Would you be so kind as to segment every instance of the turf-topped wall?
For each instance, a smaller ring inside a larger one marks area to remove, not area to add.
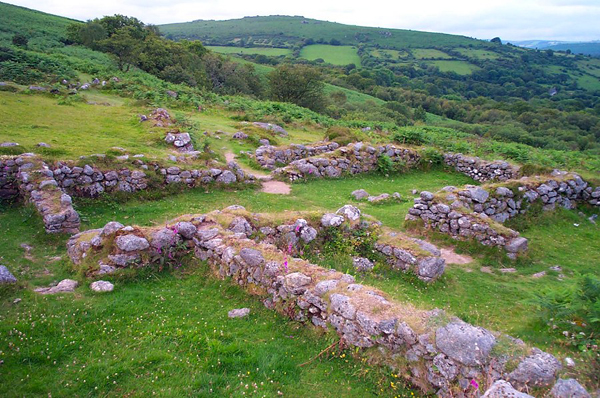
[[[550,176],[525,177],[500,183],[477,186],[468,185],[461,189],[454,187],[446,187],[435,194],[423,191],[406,217],[407,222],[422,220],[425,226],[460,239],[474,239],[486,246],[498,246],[504,248],[512,258],[527,250],[527,240],[520,236],[518,232],[505,227],[502,223],[511,218],[527,212],[532,205],[539,205],[545,210],[553,210],[557,205],[572,210],[577,203],[586,203],[600,208],[600,187],[593,188],[577,174],[556,171]]]
[[[295,256],[304,251],[322,247],[324,243],[342,235],[344,240],[353,235],[355,241],[372,248],[368,250],[373,254],[376,250],[381,257],[395,269],[412,273],[425,282],[432,282],[442,275],[445,269],[445,263],[438,248],[426,242],[387,231],[382,231],[380,222],[366,216],[362,217],[359,209],[349,204],[339,209],[337,213],[301,212],[289,212],[283,215],[262,214],[258,213],[252,214],[237,206],[233,206],[221,212],[214,212],[202,217],[211,217],[219,222],[222,227],[234,233],[249,237],[266,244],[271,244],[286,252],[290,256]],[[138,256],[129,256],[124,252],[110,254],[92,265],[92,272],[101,271],[101,265],[107,270],[111,268],[115,269],[127,267],[144,259]],[[169,237],[176,239],[172,243],[178,242],[170,228],[162,227],[156,230],[150,230],[150,246],[161,250],[165,243],[160,240]]]
[[[378,161],[382,155],[387,155],[395,164],[403,164],[408,167],[418,164],[420,157],[417,151],[389,144],[384,146],[370,146],[359,142],[342,147],[330,152],[324,153],[320,156],[315,156],[294,161],[287,166],[273,171],[274,175],[279,175],[291,181],[314,177],[315,178],[334,178],[342,176],[344,174],[359,174],[373,171],[378,168]]]
[[[241,217],[248,221],[245,210],[239,206],[203,215],[185,215],[162,227],[127,227],[113,222],[100,229],[87,231],[72,237],[68,244],[68,252],[73,262],[88,271],[95,261],[110,261],[110,256],[130,257],[137,266],[147,266],[161,256],[178,260],[184,254],[208,261],[217,276],[228,279],[263,299],[266,306],[304,324],[334,330],[346,345],[355,346],[377,363],[390,366],[396,373],[427,392],[434,392],[444,397],[476,394],[478,386],[486,387],[498,380],[508,380],[514,387],[528,391],[535,387],[548,388],[554,384],[562,366],[554,356],[528,346],[519,340],[466,323],[439,310],[425,311],[406,303],[394,301],[377,289],[356,283],[354,277],[291,257],[287,252],[274,245],[250,239],[244,223],[237,219]],[[347,209],[326,218],[340,216],[348,223],[354,223]],[[95,271],[109,272],[108,266],[100,269]]]
[[[270,145],[265,145],[257,148],[254,155],[255,159],[261,166],[271,170],[279,166],[288,164],[294,161],[332,151],[339,148],[339,144],[332,142],[324,142],[308,145],[293,144],[288,147],[278,147]]]

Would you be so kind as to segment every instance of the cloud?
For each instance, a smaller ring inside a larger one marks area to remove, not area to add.
[[[312,18],[357,25],[419,30],[457,34],[486,39],[498,36],[504,39],[596,40],[600,39],[600,4],[599,0],[509,0],[492,2],[477,0],[426,0],[406,2],[402,1],[391,2],[386,0],[306,0],[299,2],[257,0],[250,2],[243,0],[196,0],[103,0],[9,0],[11,3],[55,14],[82,20],[118,13],[137,17],[147,23],[160,24],[205,19],[228,19],[259,15],[301,15]]]

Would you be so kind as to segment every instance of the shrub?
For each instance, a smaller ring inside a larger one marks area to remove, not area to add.
[[[387,175],[394,171],[394,164],[391,158],[387,154],[383,154],[378,158],[377,165],[377,170],[382,174]]]
[[[393,138],[394,141],[402,144],[406,144],[421,145],[427,142],[426,138],[422,131],[414,129],[402,129],[394,133]]]

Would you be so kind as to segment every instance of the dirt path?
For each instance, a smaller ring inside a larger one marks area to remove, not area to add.
[[[449,248],[440,248],[442,259],[443,257],[447,264],[467,264],[473,261],[471,257],[466,255],[462,255],[455,253],[453,249]]]
[[[271,175],[260,171],[253,170],[238,162],[237,162],[240,167],[245,173],[253,175],[260,181],[262,185],[261,192],[272,194],[281,194],[286,195],[290,194],[291,190],[291,186],[284,182],[273,180]],[[230,152],[226,152],[225,157],[227,162],[236,161],[236,157],[234,153]]]

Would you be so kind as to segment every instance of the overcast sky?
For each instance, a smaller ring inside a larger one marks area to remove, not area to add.
[[[234,0],[67,0],[2,0],[10,3],[81,20],[117,13],[136,17],[147,23],[159,24],[190,21],[200,19],[214,19],[219,20],[261,15],[300,15],[311,18],[356,25],[419,30],[457,34],[483,39],[488,39],[498,36],[505,41],[535,39],[574,41],[583,40],[600,40],[600,0],[410,0],[306,0],[300,1]]]

